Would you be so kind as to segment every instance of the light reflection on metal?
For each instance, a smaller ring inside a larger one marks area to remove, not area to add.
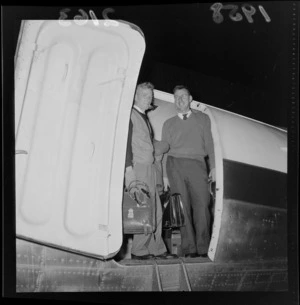
[[[16,149],[15,154],[28,154],[28,152],[24,150],[17,150]]]

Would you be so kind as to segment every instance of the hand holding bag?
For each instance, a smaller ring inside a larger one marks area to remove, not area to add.
[[[147,235],[155,231],[154,213],[151,201],[149,188],[147,184],[140,181],[136,180],[131,182],[128,188],[124,193],[123,202],[123,228],[124,234],[143,234]]]
[[[177,193],[170,195],[170,193],[168,190],[168,194],[165,195],[165,199],[164,199],[166,206],[163,213],[163,219],[162,224],[163,228],[176,228],[184,226],[185,224],[184,212],[183,205],[181,198],[181,194]]]

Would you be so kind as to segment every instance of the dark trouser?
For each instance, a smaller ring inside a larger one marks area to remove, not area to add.
[[[167,163],[166,165],[168,178],[170,183],[171,193],[180,193],[181,195],[184,208],[186,225],[180,229],[181,231],[181,245],[183,255],[189,253],[195,253],[202,254],[207,253],[210,240],[209,232],[210,224],[210,213],[208,208],[210,199],[208,182],[208,178],[205,161],[201,161],[193,159],[183,158],[176,158],[168,155]]]

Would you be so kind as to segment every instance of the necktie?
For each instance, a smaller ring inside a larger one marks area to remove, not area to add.
[[[187,118],[187,114],[183,114],[183,120],[186,120]]]

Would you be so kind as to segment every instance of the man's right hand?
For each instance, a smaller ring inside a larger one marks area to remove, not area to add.
[[[136,180],[136,177],[135,172],[132,167],[133,166],[130,166],[126,168],[125,173],[125,184],[127,191],[129,187],[132,182]]]
[[[165,191],[169,190],[167,189],[170,188],[169,179],[167,177],[163,177],[164,191]]]
[[[155,139],[153,143],[154,149],[154,155],[157,156],[161,156],[169,150],[169,144],[166,142],[156,140]]]

